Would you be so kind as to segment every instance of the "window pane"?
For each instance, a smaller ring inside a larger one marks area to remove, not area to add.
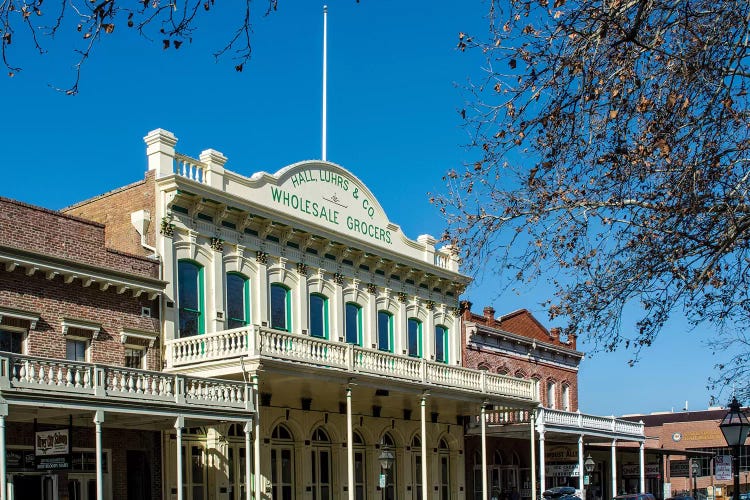
[[[408,321],[408,355],[413,357],[417,357],[421,355],[420,342],[420,336],[421,324],[418,320],[410,318]]]
[[[140,369],[143,365],[142,363],[144,351],[139,349],[127,348],[125,350],[125,366],[129,368],[135,368]]]
[[[447,334],[447,329],[441,326],[437,326],[435,330],[435,357],[436,361],[441,362],[447,362],[446,354]]]
[[[391,349],[390,343],[391,321],[391,315],[381,310],[378,314],[378,348],[382,351],[390,351]]]
[[[361,309],[357,304],[347,303],[346,307],[345,328],[346,342],[351,344],[360,345],[360,315]]]
[[[227,275],[227,308],[228,326],[230,329],[245,326],[250,322],[246,314],[248,309],[247,298],[247,279],[237,274],[231,273]]]
[[[72,361],[85,361],[86,341],[70,340],[66,340],[66,359]]]
[[[288,331],[287,318],[287,298],[288,292],[286,288],[280,285],[271,285],[271,327],[275,329],[284,330]]]
[[[310,335],[313,336],[323,338],[327,338],[326,318],[327,302],[325,298],[319,295],[314,294],[310,296]]]
[[[201,301],[201,267],[189,261],[178,261],[178,290],[179,312],[179,328],[181,337],[186,337],[196,335],[202,332],[201,323],[202,304]]]
[[[0,331],[0,351],[4,351],[9,352],[20,354],[22,353],[22,335],[20,332]]]

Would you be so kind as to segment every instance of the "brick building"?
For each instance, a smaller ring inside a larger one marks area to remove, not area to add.
[[[0,411],[0,423],[5,427],[0,436],[0,498],[30,499],[162,498],[162,428],[173,428],[176,420],[188,419],[192,423],[225,420],[247,422],[250,398],[247,385],[176,377],[161,373],[159,302],[165,283],[159,278],[160,262],[153,258],[130,254],[105,245],[105,225],[0,197]],[[228,389],[239,390],[242,401],[211,400],[200,393]]]
[[[476,421],[469,425],[466,442],[466,474],[468,487],[476,499],[482,498],[482,470],[488,470],[487,485],[492,498],[509,498],[515,487],[522,498],[534,498],[536,491],[555,486],[569,485],[576,488],[589,498],[606,498],[619,489],[616,475],[608,475],[602,471],[615,468],[630,456],[615,446],[615,442],[635,444],[641,450],[645,439],[642,424],[613,418],[581,414],[578,410],[578,372],[583,353],[576,351],[576,337],[560,338],[560,329],[547,329],[527,310],[522,309],[497,317],[492,307],[484,307],[482,315],[471,312],[471,302],[464,302],[462,308],[462,339],[464,363],[468,366],[493,373],[504,374],[532,381],[540,404],[536,411],[530,412],[507,406],[494,407],[488,411],[484,430]],[[612,442],[612,454],[603,454],[596,445],[604,441]],[[645,473],[639,473],[640,492],[646,488]],[[485,454],[482,453],[481,433],[487,434]],[[595,469],[584,473],[585,461]],[[642,454],[637,459],[640,463],[646,460]]]

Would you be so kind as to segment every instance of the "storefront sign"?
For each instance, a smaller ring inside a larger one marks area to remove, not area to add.
[[[57,470],[70,468],[70,433],[68,428],[35,432],[35,444],[36,470]]]
[[[21,450],[9,449],[6,453],[6,466],[9,471],[35,471],[35,455],[33,450]]]
[[[622,473],[623,477],[640,477],[640,468],[639,464],[623,464],[622,467]],[[644,464],[644,471],[645,477],[654,478],[659,477],[659,464]]]
[[[670,477],[690,477],[690,460],[675,460],[670,462]]]
[[[732,457],[728,455],[719,455],[714,457],[715,471],[715,476],[716,480],[733,480],[732,471]]]
[[[578,463],[569,463],[567,464],[550,464],[546,465],[545,469],[545,473],[547,477],[578,477],[579,475]]]
[[[576,447],[562,446],[555,446],[546,450],[545,455],[545,460],[548,462],[578,462],[578,453]]]

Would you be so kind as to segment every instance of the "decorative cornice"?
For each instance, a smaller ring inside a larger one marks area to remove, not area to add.
[[[2,323],[3,317],[7,317],[17,319],[29,321],[30,327],[31,330],[35,330],[37,322],[40,318],[39,314],[18,310],[6,308],[0,308],[0,321]]]
[[[61,321],[61,329],[63,336],[68,335],[69,328],[74,328],[91,332],[92,338],[96,340],[101,330],[101,324],[88,321],[68,318],[63,318]]]
[[[155,342],[158,338],[158,334],[155,332],[149,332],[141,330],[132,329],[128,328],[123,328],[120,333],[120,337],[121,343],[125,344],[128,338],[133,338],[147,341],[149,348],[153,348]]]

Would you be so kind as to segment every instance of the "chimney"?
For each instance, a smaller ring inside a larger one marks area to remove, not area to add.
[[[553,341],[557,340],[559,341],[561,329],[558,327],[554,327],[550,329],[549,333],[550,337]]]
[[[462,316],[464,321],[471,321],[471,311],[472,303],[467,300],[462,300],[459,304],[459,310]]]
[[[576,349],[576,345],[577,335],[573,333],[569,333],[567,337],[570,348],[574,350]]]
[[[489,306],[485,306],[483,310],[483,314],[485,318],[486,322],[487,327],[494,327],[495,325],[495,311],[493,307]]]

